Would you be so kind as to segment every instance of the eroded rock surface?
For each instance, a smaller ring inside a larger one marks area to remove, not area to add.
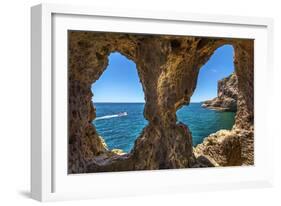
[[[202,105],[202,107],[203,107],[220,111],[225,111],[236,112],[237,110],[238,89],[238,82],[237,77],[235,73],[234,73],[229,76],[219,81],[218,82],[218,86],[217,97],[211,100],[204,101]]]
[[[184,105],[188,104],[196,86],[199,69],[205,64],[216,49],[225,44],[232,44],[235,50],[235,65],[238,82],[238,91],[237,114],[234,128],[248,130],[253,124],[253,40],[179,36],[143,35],[93,32],[69,31],[69,75],[68,88],[69,100],[68,110],[69,128],[68,172],[73,173],[113,171],[160,169],[194,167],[194,165],[207,166],[208,159],[204,158],[200,165],[193,152],[191,134],[187,125],[177,124],[176,111]],[[145,96],[145,102],[144,116],[149,122],[136,141],[134,147],[130,153],[126,154],[110,151],[106,147],[91,122],[95,117],[95,109],[92,103],[91,85],[100,77],[107,66],[109,53],[118,51],[136,63],[138,72]],[[240,141],[248,147],[242,146],[241,151],[247,156],[250,147],[251,141]]]
[[[235,129],[231,130],[221,130],[205,138],[203,142],[194,148],[194,153],[197,158],[204,157],[210,161],[214,166],[231,166],[250,165],[254,165],[253,158],[254,160],[253,154],[254,150],[253,145],[254,147],[253,140],[253,130],[246,130]]]

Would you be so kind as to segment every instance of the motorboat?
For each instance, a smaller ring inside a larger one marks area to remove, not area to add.
[[[119,117],[123,116],[127,116],[129,114],[126,112],[121,112],[117,114]]]

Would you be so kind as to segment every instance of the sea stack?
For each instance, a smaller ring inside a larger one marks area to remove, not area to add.
[[[218,96],[211,100],[204,101],[202,105],[202,107],[208,108],[209,109],[213,109],[219,111],[226,111],[235,112],[237,111],[237,107],[238,87],[238,82],[237,77],[235,73],[234,73],[229,76],[219,81],[218,82]]]

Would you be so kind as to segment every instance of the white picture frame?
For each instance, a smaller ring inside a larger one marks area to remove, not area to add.
[[[194,191],[209,191],[215,189],[236,189],[250,187],[267,187],[273,185],[273,135],[270,131],[266,108],[271,107],[270,94],[266,91],[272,91],[273,63],[273,23],[272,19],[266,18],[193,14],[172,12],[168,14],[163,12],[116,10],[109,8],[94,8],[90,7],[50,4],[41,4],[31,8],[31,48],[32,52],[31,69],[31,77],[32,81],[31,92],[32,96],[31,103],[32,112],[31,119],[31,197],[37,200],[42,201],[77,199],[143,194],[183,192]],[[66,110],[54,108],[63,108],[67,104],[66,93],[66,70],[57,68],[66,68],[66,35],[65,31],[69,29],[103,31],[108,31],[162,34],[184,34],[188,35],[234,37],[243,38],[247,37],[257,39],[255,47],[255,166],[249,167],[237,167],[193,169],[150,171],[142,171],[92,174],[68,175],[66,165],[67,148],[66,139],[57,137],[66,135]],[[187,28],[188,23],[192,27],[193,33]],[[160,24],[156,32],[154,23]],[[176,28],[176,33],[171,27]],[[119,24],[115,25],[117,19]]]

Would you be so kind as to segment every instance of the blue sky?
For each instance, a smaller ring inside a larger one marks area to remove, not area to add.
[[[223,78],[229,76],[234,70],[234,65],[233,60],[234,50],[232,46],[230,45],[224,45],[216,50],[209,60],[200,70],[197,82],[197,85],[195,90],[191,98],[191,102],[200,102],[206,100],[211,99],[217,96],[217,82]]]
[[[144,96],[141,84],[137,72],[135,63],[124,56],[117,52],[115,52],[110,54],[109,59],[109,64],[107,68],[98,80],[92,86],[92,90],[94,94],[93,101],[96,102],[144,102]],[[199,102],[214,98],[217,94],[217,81],[229,75],[234,71],[233,58],[233,47],[228,44],[217,49],[209,60],[201,69],[198,77],[197,86],[193,95],[191,98],[191,102]]]
[[[136,66],[134,62],[128,59],[124,56],[117,52],[115,52],[110,54],[109,58],[109,62],[108,66],[101,76],[92,86],[92,90],[94,94],[93,101],[96,102],[144,102],[144,95],[142,87],[137,72]]]

